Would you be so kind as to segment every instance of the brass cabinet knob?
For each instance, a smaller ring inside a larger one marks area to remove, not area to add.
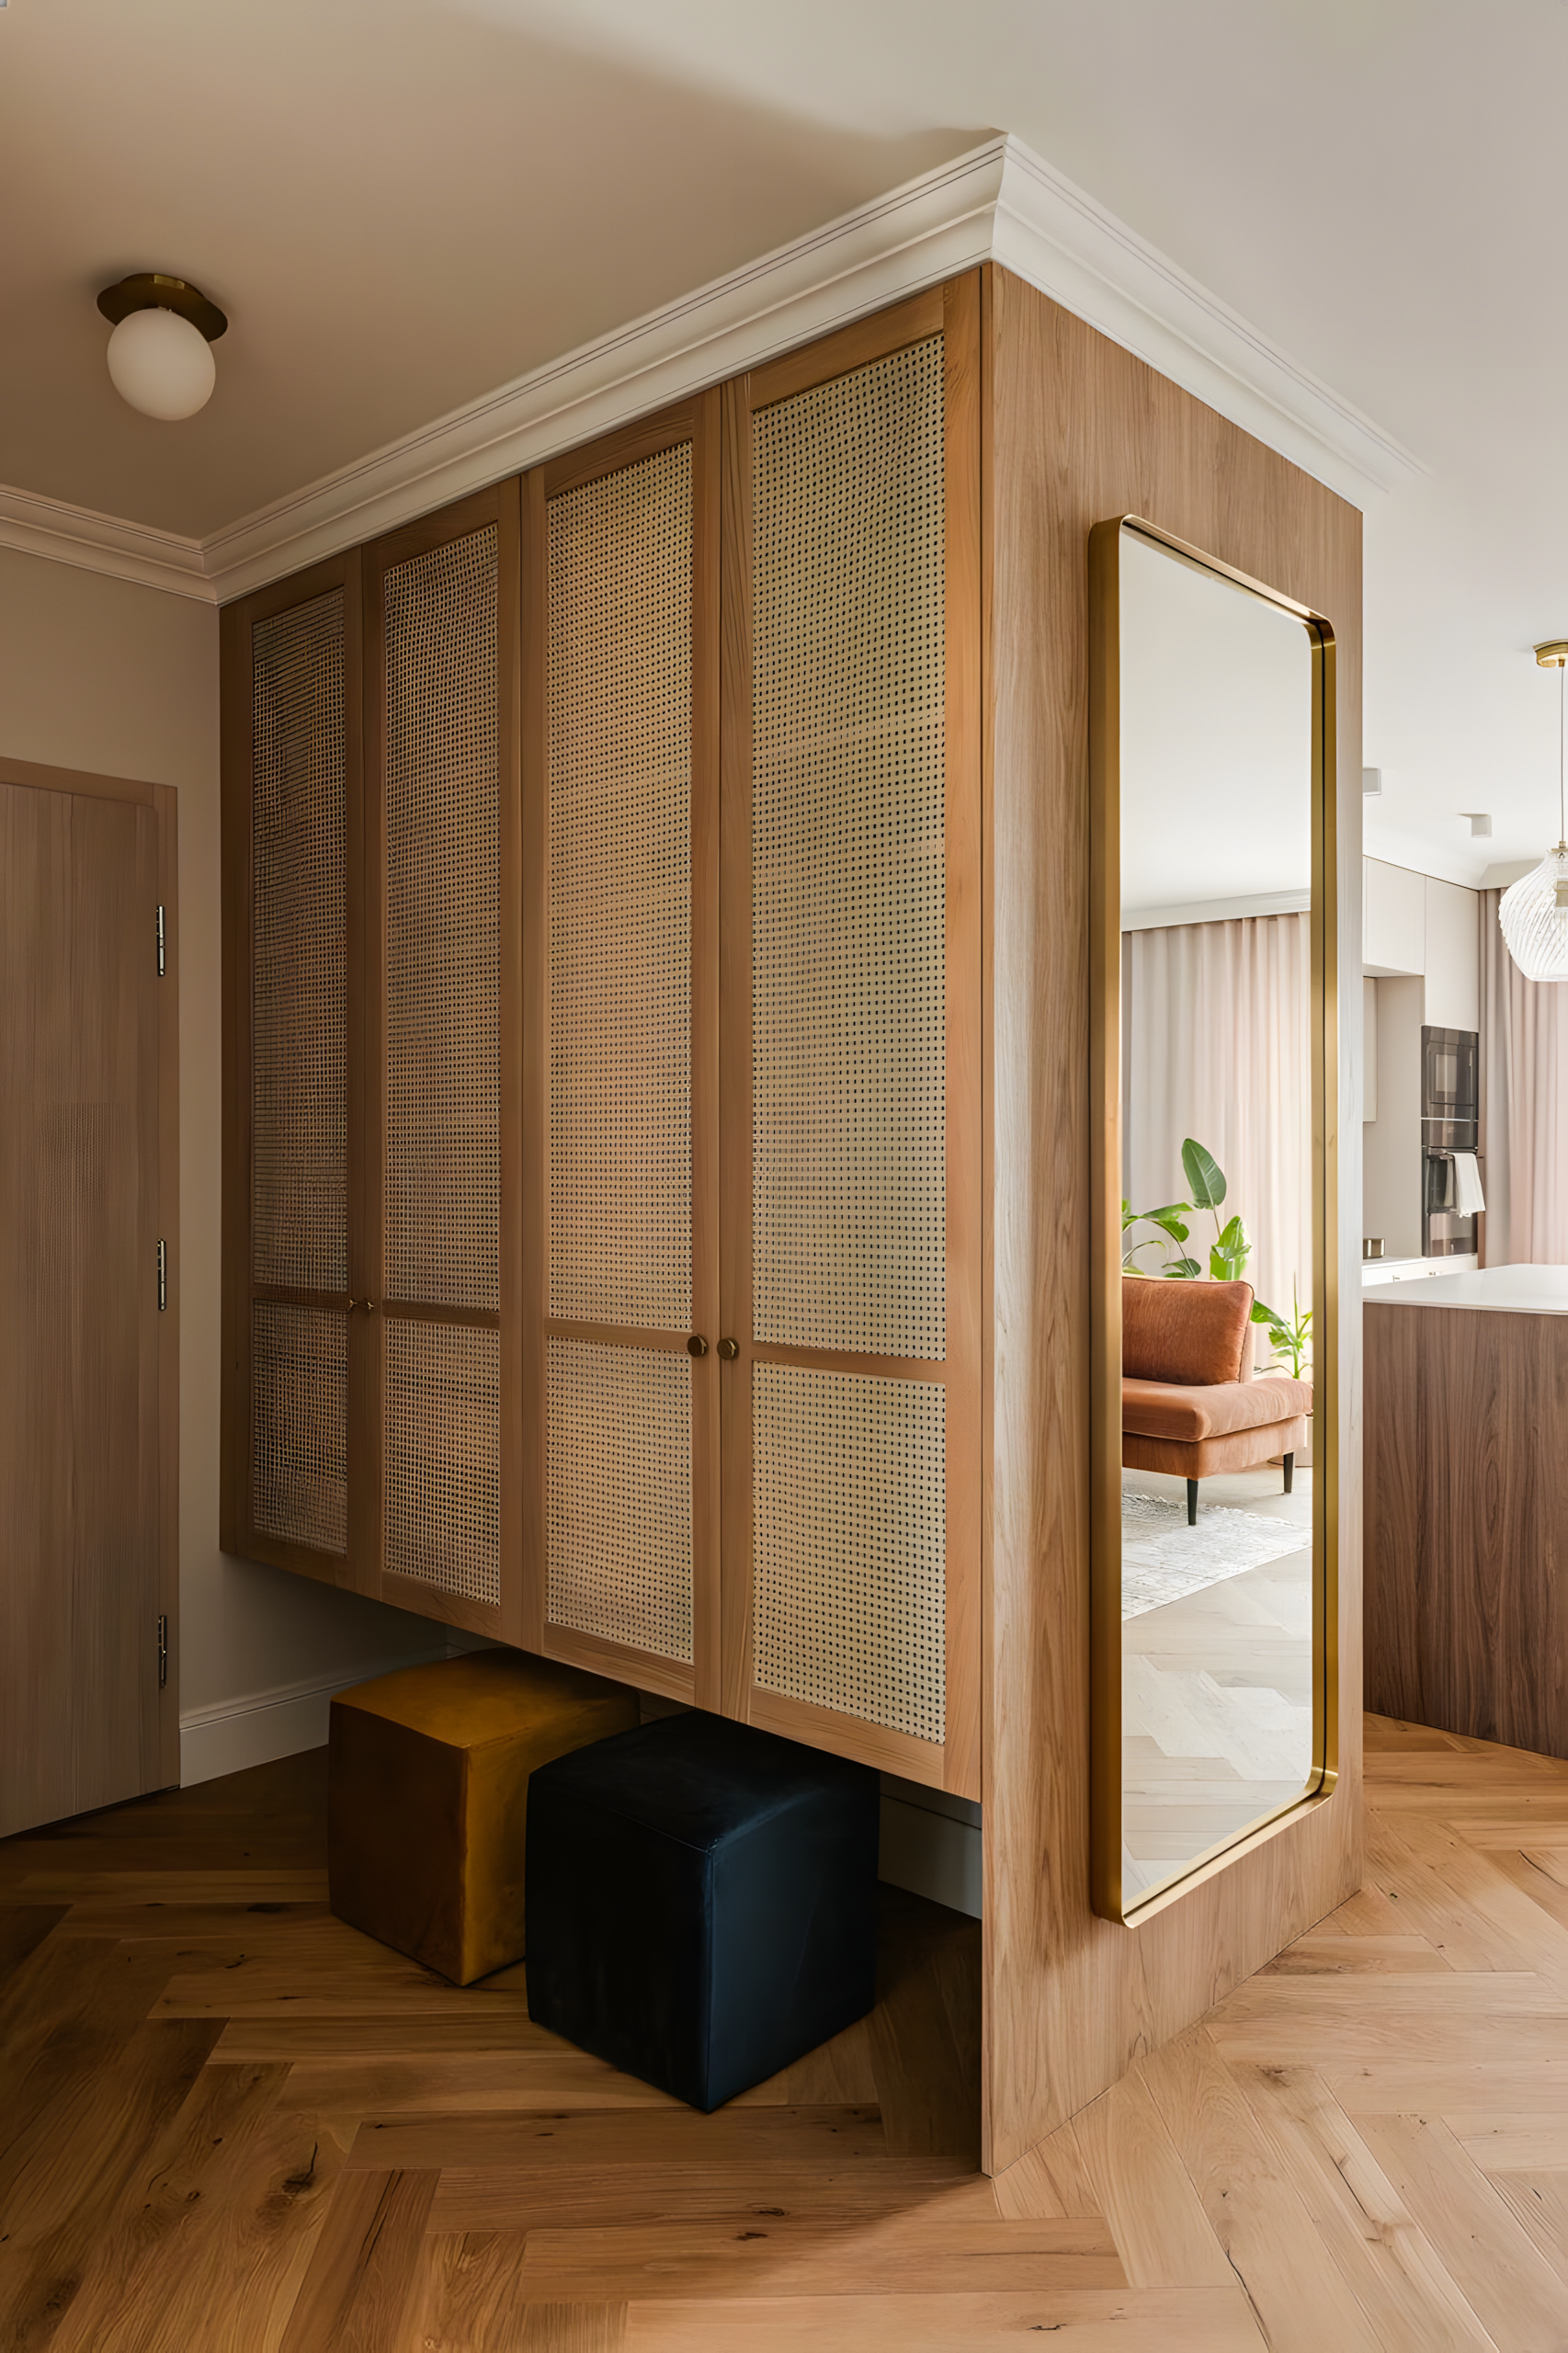
[[[739,1342],[733,1337],[721,1338],[718,1347],[718,1353],[721,1358],[727,1362],[735,1360],[739,1354]]]
[[[367,1299],[363,1303],[366,1312],[369,1313],[375,1312],[376,1302],[372,1300]]]
[[[703,1336],[694,1334],[687,1340],[687,1348],[689,1355],[696,1359],[703,1358],[708,1354],[709,1343]]]

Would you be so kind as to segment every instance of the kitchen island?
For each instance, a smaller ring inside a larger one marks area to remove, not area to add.
[[[1369,1292],[1364,1301],[1366,1705],[1377,1712],[1559,1756],[1568,1756],[1568,1266],[1497,1266]]]

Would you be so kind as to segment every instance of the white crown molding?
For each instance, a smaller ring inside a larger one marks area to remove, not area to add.
[[[18,493],[0,490],[0,543],[222,603],[523,469],[991,257],[995,259],[1356,504],[1423,471],[1411,455],[1015,138],[1003,136],[725,277],[521,378],[197,543]]]
[[[1420,460],[1031,150],[1010,137],[992,249],[994,258],[1358,506],[1369,490],[1386,492],[1426,472]]]
[[[207,569],[202,543],[22,491],[0,485],[0,546],[56,560],[124,580],[207,600],[215,600],[216,593]]]

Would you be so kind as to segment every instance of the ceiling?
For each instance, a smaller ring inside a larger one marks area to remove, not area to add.
[[[1568,301],[1551,245],[1568,191],[1568,5],[1551,0],[1324,0],[1310,13],[1289,0],[1120,0],[1114,10],[1057,0],[795,0],[789,10],[686,0],[275,0],[263,11],[173,0],[11,0],[0,12],[0,192],[10,228],[0,256],[0,483],[199,538],[1005,129],[1013,131],[1418,456],[1428,470],[1368,511],[1366,760],[1383,770],[1384,794],[1368,806],[1368,848],[1467,881],[1556,837],[1557,684],[1530,659],[1535,639],[1568,633]],[[189,277],[231,313],[210,408],[177,427],[134,416],[108,386],[97,289],[144,267]],[[1493,813],[1494,839],[1472,843],[1461,809]]]

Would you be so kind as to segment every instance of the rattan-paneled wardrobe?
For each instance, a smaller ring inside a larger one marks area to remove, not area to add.
[[[981,1147],[979,272],[975,272],[226,609],[224,620],[226,956],[224,1540],[228,1547],[969,1795],[979,1795]]]
[[[235,1549],[761,1723],[970,1797],[983,1794],[983,2162],[1004,2168],[1360,1883],[1358,1345],[1354,1317],[1341,1323],[1335,1787],[1141,1927],[1096,1918],[1089,1893],[1089,540],[1097,522],[1131,513],[1330,620],[1336,642],[1341,989],[1358,985],[1360,516],[1322,483],[994,261],[226,612],[226,1540]],[[1357,1232],[1357,1162],[1341,1153],[1340,1231]],[[1359,1126],[1345,1063],[1339,1133]]]

